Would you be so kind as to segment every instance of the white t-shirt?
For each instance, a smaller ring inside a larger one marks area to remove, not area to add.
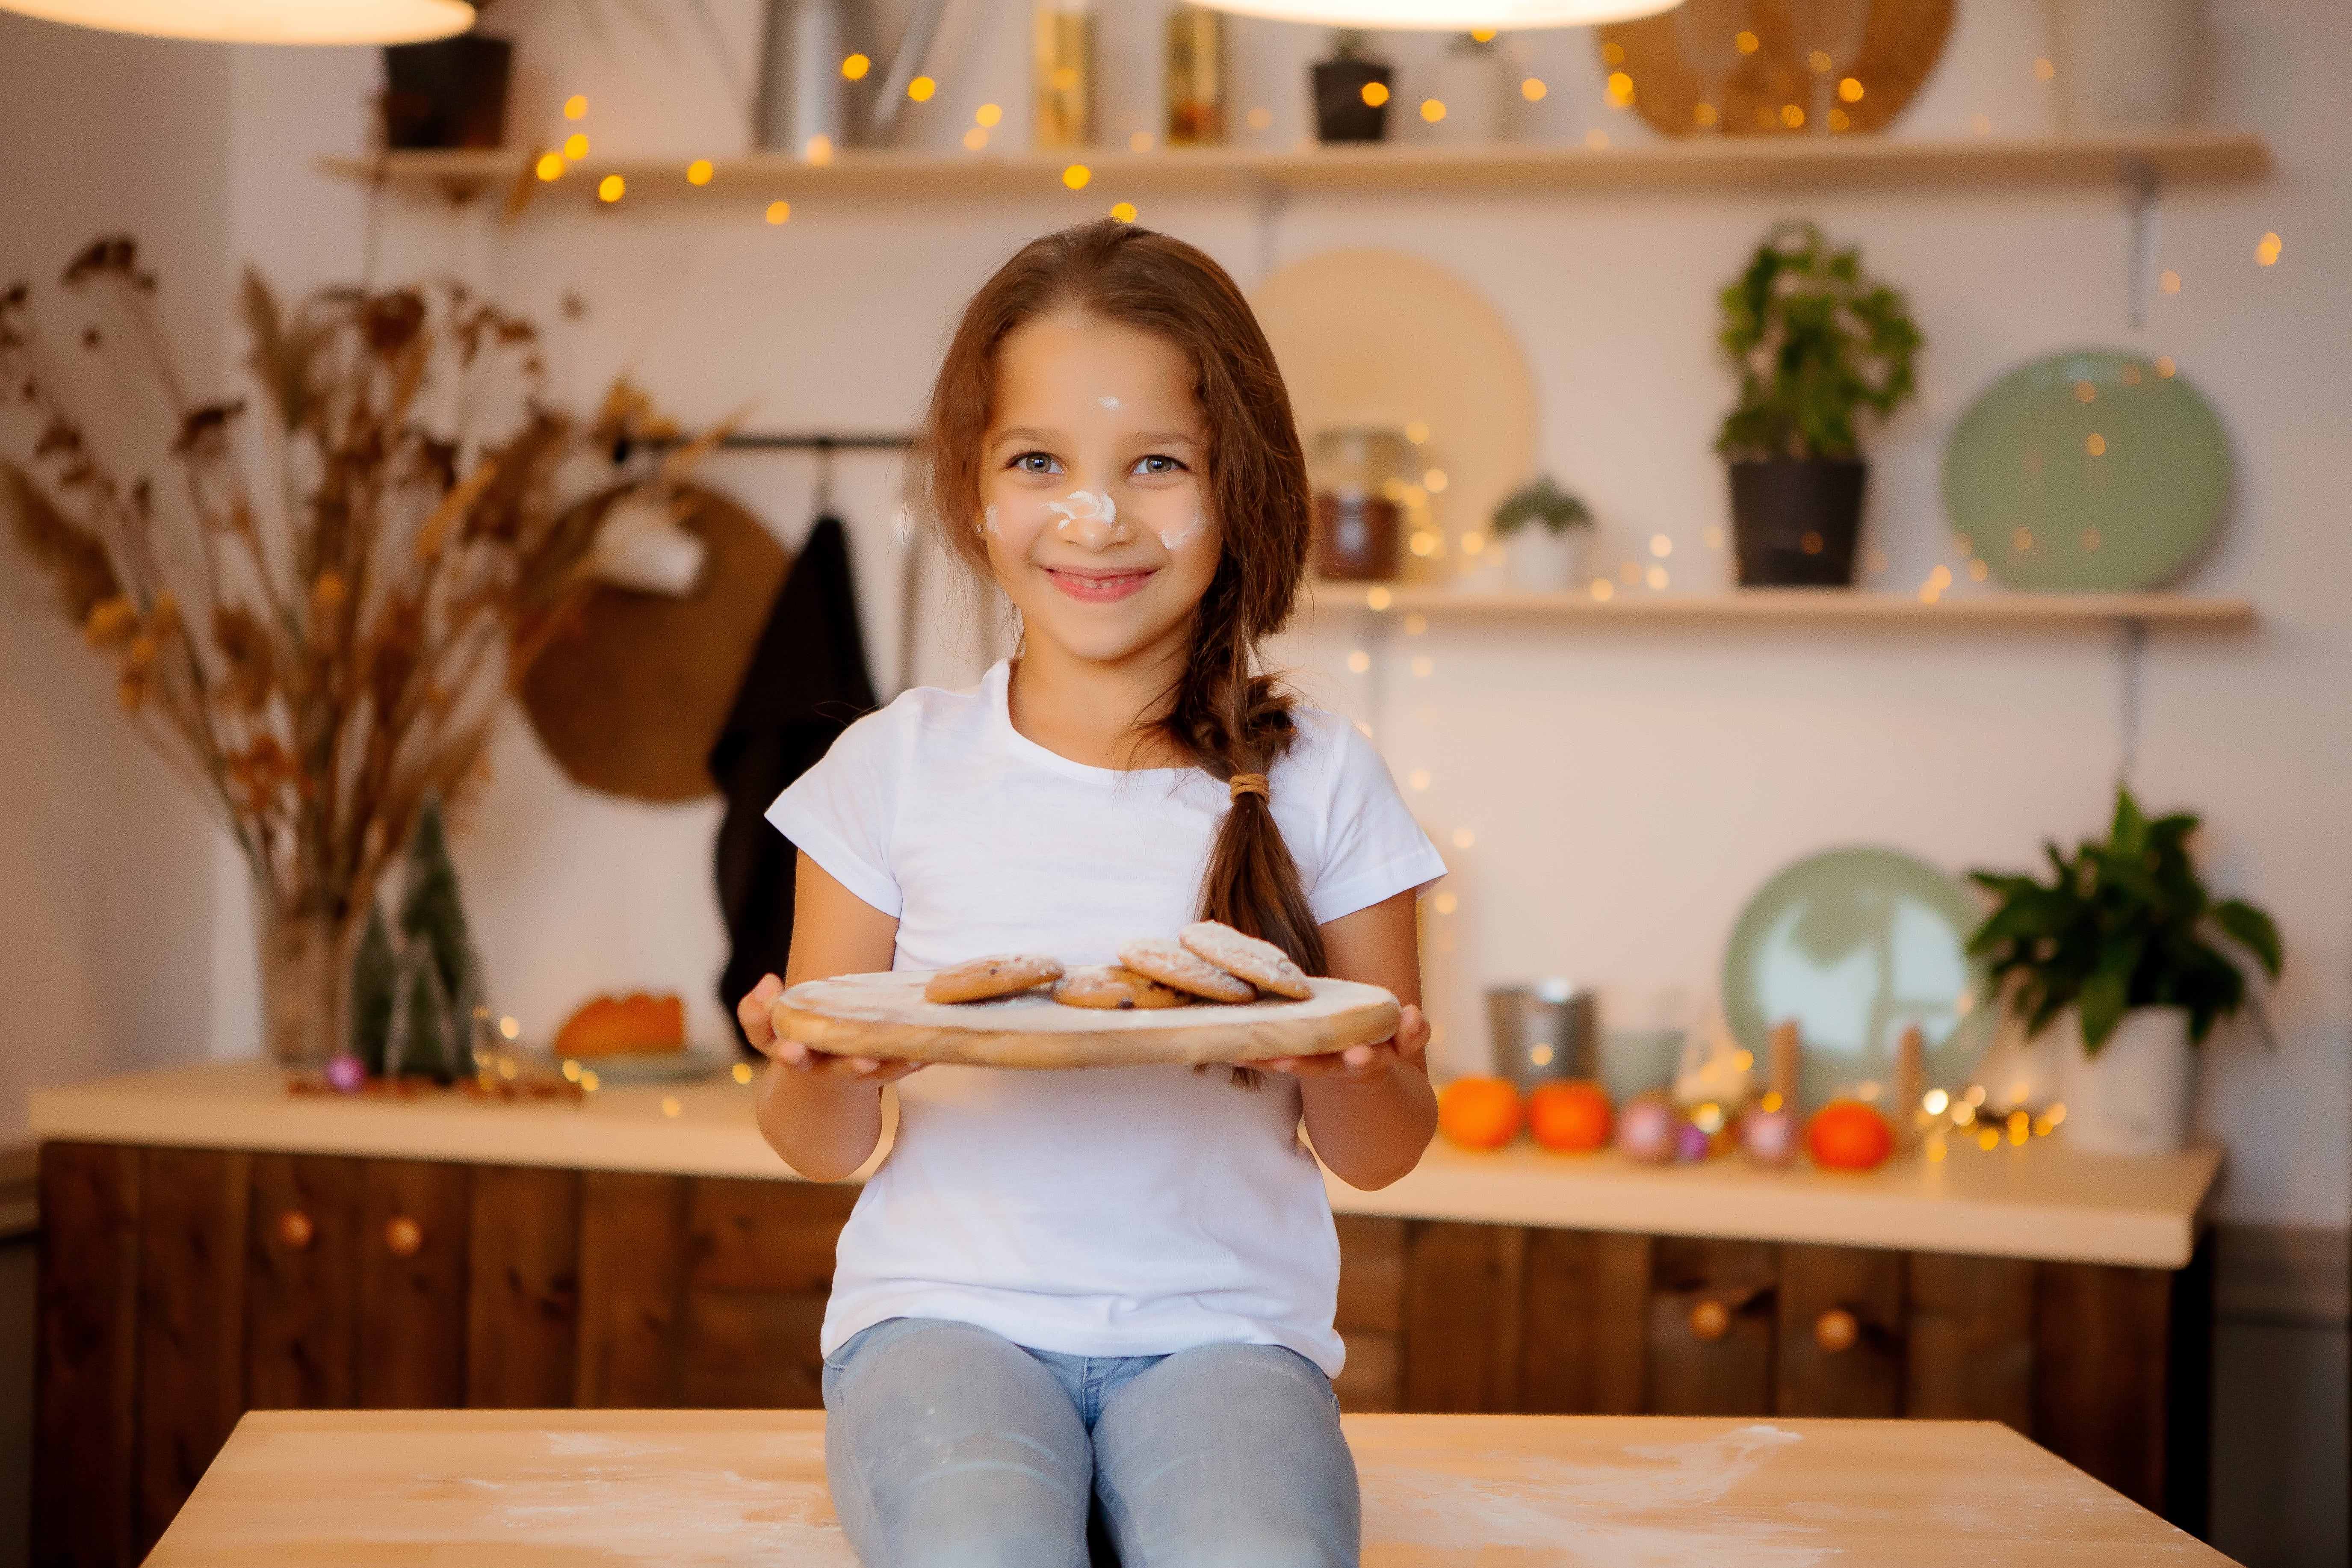
[[[1339,1259],[1318,1165],[1299,1139],[1297,1081],[1269,1074],[1255,1090],[1181,1066],[1034,1071],[933,1065],[900,1081],[897,1141],[844,1228],[821,1343],[827,1353],[868,1325],[899,1315],[970,1321],[1034,1349],[1095,1356],[1161,1354],[1212,1342],[1279,1343],[1337,1373],[1343,1354],[1332,1323]],[[1019,735],[1008,718],[1009,664],[998,663],[973,691],[912,690],[852,726],[768,811],[769,821],[856,896],[899,921],[894,968],[929,970],[995,952],[1049,953],[1069,964],[1113,963],[1122,942],[1171,933],[1195,918],[1207,854],[1229,805],[1227,787],[1196,768],[1114,772],[1071,762]],[[1297,708],[1298,739],[1270,772],[1271,810],[1300,869],[1314,920],[1325,923],[1440,878],[1445,869],[1368,741],[1337,715]]]

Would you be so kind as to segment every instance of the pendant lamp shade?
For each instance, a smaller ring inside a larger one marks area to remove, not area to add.
[[[0,9],[54,22],[110,31],[200,41],[299,45],[362,45],[418,42],[463,33],[475,22],[474,7],[463,0],[0,0]]]
[[[1682,0],[1198,0],[1206,6],[1234,14],[1337,27],[1389,30],[1467,31],[1476,29],[1515,30],[1603,24],[1654,15],[1672,9]]]

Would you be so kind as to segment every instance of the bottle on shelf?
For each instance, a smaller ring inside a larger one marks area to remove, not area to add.
[[[1034,12],[1034,145],[1041,149],[1075,149],[1090,145],[1093,131],[1093,100],[1096,94],[1095,18],[1084,0],[1039,0]]]

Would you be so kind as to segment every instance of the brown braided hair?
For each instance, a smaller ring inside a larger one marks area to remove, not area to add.
[[[1308,557],[1312,506],[1301,447],[1279,368],[1249,306],[1230,276],[1204,253],[1175,237],[1105,218],[1042,237],[1024,247],[982,286],[966,307],[946,353],[917,443],[931,523],[944,547],[984,578],[991,574],[986,545],[973,525],[981,510],[981,452],[992,413],[999,345],[1022,324],[1055,313],[1078,314],[1157,334],[1183,351],[1194,370],[1194,397],[1205,426],[1204,475],[1221,551],[1214,575],[1194,611],[1187,658],[1157,720],[1142,726],[1222,783],[1244,773],[1267,773],[1297,736],[1287,689],[1255,668],[1257,646],[1290,618]],[[1324,973],[1328,959],[1295,863],[1264,795],[1244,792],[1234,798],[1215,841],[1202,881],[1200,914],[1276,943],[1311,974]]]

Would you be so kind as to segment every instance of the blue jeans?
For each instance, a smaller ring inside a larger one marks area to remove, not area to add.
[[[1093,1358],[1028,1350],[966,1322],[900,1318],[870,1326],[827,1356],[823,1378],[827,1479],[844,1531],[866,1568],[1087,1568],[1090,1504],[1125,1568],[1352,1568],[1358,1560],[1361,1520],[1357,1478],[1328,1381],[1314,1364],[1286,1348],[1247,1344],[1213,1344],[1163,1356]]]

